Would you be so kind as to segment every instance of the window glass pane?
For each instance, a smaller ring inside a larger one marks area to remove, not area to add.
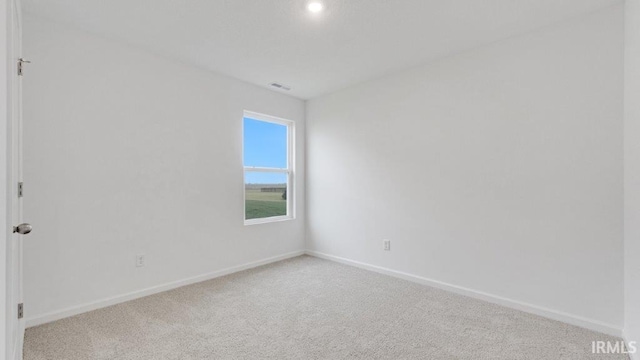
[[[245,171],[245,219],[253,219],[264,218],[287,215],[287,191],[288,175],[285,173],[277,173]]]
[[[283,168],[287,168],[287,126],[252,119],[244,117],[244,166],[257,167]]]

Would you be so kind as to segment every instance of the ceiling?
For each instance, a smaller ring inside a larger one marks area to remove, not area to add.
[[[518,34],[565,19],[615,4],[622,0],[323,0],[326,10],[319,14],[311,14],[306,9],[306,0],[23,0],[24,12],[48,19],[70,24],[113,39],[121,40],[156,53],[265,87],[274,81],[291,87],[291,91],[277,90],[302,99],[308,99],[440,57]]]

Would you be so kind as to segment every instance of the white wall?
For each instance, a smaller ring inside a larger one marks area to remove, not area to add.
[[[307,102],[307,247],[312,250],[470,289],[557,313],[597,329],[620,333],[623,320],[623,160],[622,156],[623,10],[622,5],[451,57]],[[391,252],[382,251],[382,238],[391,239]]]
[[[640,0],[627,0],[625,6],[625,76],[624,131],[625,135],[624,148],[624,156],[625,176],[624,180],[625,194],[625,241],[624,245],[625,253],[625,336],[628,341],[636,341],[640,346]],[[635,354],[636,359],[640,359],[640,354]]]
[[[290,97],[152,55],[128,46],[38,19],[26,17],[24,29],[25,54],[32,62],[24,81],[24,136],[25,220],[34,225],[34,231],[24,243],[25,311],[30,324],[53,319],[61,310],[275,256],[304,250],[304,102]],[[242,115],[245,109],[297,121],[297,220],[249,227],[243,225]],[[146,254],[146,266],[140,269],[134,266],[135,254]]]

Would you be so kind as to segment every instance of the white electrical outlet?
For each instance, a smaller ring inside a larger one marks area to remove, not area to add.
[[[386,251],[390,251],[390,240],[386,239],[384,239],[383,242],[383,249]]]
[[[137,255],[136,258],[136,267],[144,267],[145,265],[145,255]]]

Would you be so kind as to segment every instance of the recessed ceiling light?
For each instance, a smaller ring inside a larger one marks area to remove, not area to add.
[[[307,9],[311,12],[314,13],[318,13],[322,11],[324,7],[322,3],[317,1],[312,1],[307,5]]]

